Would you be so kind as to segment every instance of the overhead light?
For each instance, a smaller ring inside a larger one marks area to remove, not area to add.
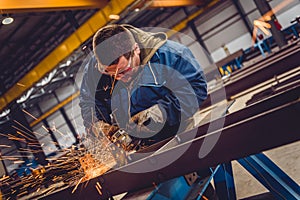
[[[11,24],[14,20],[12,17],[8,16],[7,16],[2,20],[2,24],[5,25]]]
[[[66,66],[71,66],[69,65],[73,62],[71,60],[67,60],[66,62]]]
[[[87,47],[85,44],[82,48],[82,50],[85,50]]]
[[[109,18],[112,20],[119,20],[120,18],[120,16],[118,15],[113,14],[109,15]]]
[[[135,12],[139,12],[140,10],[140,8],[135,8],[134,10]]]
[[[1,114],[0,112],[0,118],[7,116],[10,112],[10,109],[8,109],[4,110]]]

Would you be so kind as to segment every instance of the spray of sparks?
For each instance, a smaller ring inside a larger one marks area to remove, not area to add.
[[[75,193],[80,183],[87,185],[90,179],[100,176],[117,165],[122,165],[126,164],[125,153],[114,147],[114,145],[110,145],[110,141],[105,137],[98,135],[93,138],[89,137],[81,138],[82,143],[79,147],[72,145],[71,147],[62,149],[59,157],[51,157],[47,158],[48,164],[44,166],[40,166],[32,168],[33,163],[25,163],[24,159],[33,154],[43,152],[43,148],[45,150],[55,151],[52,149],[47,149],[47,145],[43,143],[41,144],[37,141],[36,136],[42,136],[46,134],[33,132],[17,121],[13,121],[19,126],[12,126],[16,130],[16,134],[4,134],[0,133],[0,135],[12,141],[22,142],[24,145],[18,149],[19,155],[8,156],[0,154],[0,159],[7,162],[11,162],[17,165],[25,166],[30,169],[30,173],[21,176],[13,175],[0,177],[0,186],[2,195],[5,199],[26,198],[34,198],[43,195],[48,195],[59,189],[67,187],[73,187],[72,193]],[[50,130],[57,133],[63,137],[67,135],[60,131],[53,125],[50,129],[42,125],[42,129],[48,134]],[[97,182],[95,186],[99,194],[102,195],[102,186]],[[27,111],[23,110],[24,113],[36,120],[39,120]],[[11,148],[11,145],[0,144],[0,148]],[[57,142],[53,142],[54,145],[58,146]]]

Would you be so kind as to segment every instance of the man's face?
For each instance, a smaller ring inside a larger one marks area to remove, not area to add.
[[[107,67],[106,68],[104,73],[105,73],[114,77],[118,80],[122,81],[126,83],[132,80],[138,71],[140,64],[140,62],[139,51],[136,51],[136,48],[133,52],[133,54],[127,60],[124,56],[120,57],[119,61],[117,64],[111,65]]]

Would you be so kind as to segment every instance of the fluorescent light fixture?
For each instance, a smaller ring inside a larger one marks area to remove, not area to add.
[[[6,16],[8,17],[6,17],[2,20],[2,24],[5,25],[11,24],[14,20],[12,17]]]
[[[119,20],[120,18],[120,16],[118,15],[113,14],[109,15],[109,18],[113,20]]]

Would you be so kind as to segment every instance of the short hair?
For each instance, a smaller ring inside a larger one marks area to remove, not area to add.
[[[133,35],[127,29],[120,25],[112,24],[114,25],[108,25],[98,30],[95,34],[93,38],[93,50],[95,55],[98,62],[98,69],[107,66],[118,63],[121,56],[123,56],[128,59],[131,55],[134,45],[135,41]]]

